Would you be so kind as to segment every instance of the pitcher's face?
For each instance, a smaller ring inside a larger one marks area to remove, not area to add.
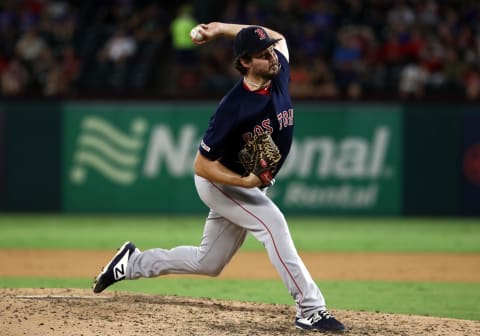
[[[273,46],[270,47],[256,54],[252,55],[251,67],[251,71],[252,75],[266,78],[270,79],[276,76],[280,70],[280,64],[276,53]]]

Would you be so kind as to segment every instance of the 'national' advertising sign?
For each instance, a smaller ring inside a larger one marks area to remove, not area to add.
[[[64,166],[63,183],[64,207],[66,211],[154,213],[192,213],[206,210],[196,194],[193,182],[193,163],[196,152],[210,115],[215,109],[215,104],[193,105],[143,104],[67,104],[64,117]],[[301,214],[374,214],[391,215],[400,214],[402,199],[402,122],[401,113],[396,108],[379,106],[359,107],[329,105],[298,105],[295,110],[295,136],[290,155],[285,163],[274,187],[270,188],[269,195],[285,212]]]

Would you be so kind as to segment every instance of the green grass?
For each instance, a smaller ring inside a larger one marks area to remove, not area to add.
[[[132,240],[142,249],[157,247],[169,248],[179,245],[198,245],[202,236],[204,217],[200,216],[179,217],[119,216],[1,215],[0,220],[0,249],[15,248],[56,249],[116,249],[124,240]],[[480,219],[400,218],[326,218],[291,217],[288,221],[298,251],[387,252],[480,253]],[[331,308],[428,315],[480,320],[480,283],[433,283],[354,281],[323,281],[320,285]],[[148,279],[121,282],[113,289],[149,293],[248,301],[292,304],[292,300],[280,281],[251,281],[166,277],[158,279]],[[0,278],[0,287],[64,287],[89,288],[91,279],[9,278]],[[264,250],[259,243],[249,236],[242,250]]]
[[[198,245],[202,235],[204,216],[180,217],[93,216],[5,216],[0,216],[0,248],[81,249],[110,249],[118,247],[124,240],[131,240],[144,249],[155,247],[170,248],[179,245]],[[357,252],[361,251],[394,252],[454,252],[463,253],[480,252],[480,219],[442,219],[352,218],[313,218],[291,217],[288,223],[297,248],[303,251],[344,251]],[[263,250],[262,246],[249,236],[244,246],[243,250]]]
[[[392,313],[435,316],[475,320],[480,320],[480,309],[478,305],[480,301],[480,284],[446,283],[385,282],[369,281],[323,281],[318,284],[326,297],[328,306],[332,309],[338,309],[385,312]],[[143,279],[135,281],[125,281],[114,285],[109,290],[147,293],[159,295],[174,295],[200,298],[205,297],[217,299],[272,303],[293,305],[292,300],[280,281],[264,280],[242,280],[198,279],[164,277],[153,279]],[[0,288],[90,288],[91,279],[16,278],[0,278]]]

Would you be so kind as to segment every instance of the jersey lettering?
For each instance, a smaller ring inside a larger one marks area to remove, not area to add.
[[[273,129],[270,125],[270,119],[266,119],[262,121],[262,126],[265,130],[266,131],[271,134],[273,133]]]
[[[253,132],[247,132],[242,134],[242,137],[245,142],[246,143],[250,142],[253,139],[254,135],[257,136],[262,135],[260,134],[267,133],[272,134],[274,130],[272,126],[271,125],[270,119],[266,119],[261,122],[261,125],[255,125],[253,129]]]
[[[281,130],[289,126],[293,126],[293,108],[291,108],[287,111],[284,111],[276,115],[279,123],[279,130]]]
[[[264,132],[263,128],[259,125],[255,125],[254,130],[253,130],[255,135],[257,136],[263,134]]]

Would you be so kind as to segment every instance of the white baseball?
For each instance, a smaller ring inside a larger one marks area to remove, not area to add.
[[[200,31],[200,28],[197,26],[190,31],[190,35],[192,39],[196,41],[200,41],[204,38]]]

